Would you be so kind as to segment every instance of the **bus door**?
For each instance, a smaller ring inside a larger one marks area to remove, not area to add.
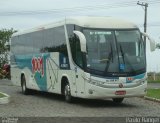
[[[84,71],[77,67],[75,67],[75,78],[77,90],[77,95],[79,96],[83,96],[84,94],[84,85],[85,85],[83,77]]]

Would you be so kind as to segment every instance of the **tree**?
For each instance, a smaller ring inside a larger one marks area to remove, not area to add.
[[[1,29],[0,32],[0,68],[2,68],[2,66],[6,63],[8,63],[8,54],[9,52],[8,51],[10,50],[10,46],[6,44],[9,44],[9,41],[13,33],[17,32],[11,28],[12,29]]]

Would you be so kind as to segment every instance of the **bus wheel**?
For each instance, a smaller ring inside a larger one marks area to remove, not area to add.
[[[26,95],[29,94],[29,89],[27,89],[26,84],[26,80],[24,74],[21,79],[21,81],[22,93]]]
[[[70,87],[69,83],[67,83],[64,88],[64,92],[65,100],[66,102],[71,103],[72,99],[70,88]]]
[[[113,102],[117,103],[118,104],[123,103],[121,102],[125,99],[123,98],[113,98]]]

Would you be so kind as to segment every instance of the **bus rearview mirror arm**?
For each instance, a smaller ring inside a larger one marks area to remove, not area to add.
[[[86,39],[83,33],[79,31],[73,31],[74,35],[75,34],[79,37],[81,50],[82,52],[87,53],[86,46]]]
[[[148,38],[148,39],[150,43],[150,50],[151,52],[155,51],[156,47],[156,41],[155,43],[154,39],[151,38],[147,33],[141,32],[142,35]]]

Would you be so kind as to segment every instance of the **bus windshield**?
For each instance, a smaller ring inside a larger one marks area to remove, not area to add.
[[[87,42],[87,57],[86,55],[87,63],[87,69],[90,73],[102,75],[107,76],[118,76],[123,75],[121,76],[133,75],[143,73],[146,71],[146,65],[145,48],[144,43],[141,37],[141,35],[138,29],[116,30],[88,29],[84,29],[83,32],[86,38]]]

